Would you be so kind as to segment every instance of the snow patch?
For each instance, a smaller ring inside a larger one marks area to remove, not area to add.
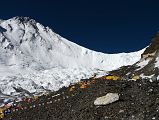
[[[138,62],[140,63],[135,64],[139,67],[141,67],[135,70],[136,71],[137,71],[143,68],[147,65],[148,65],[148,64],[150,60],[148,59],[144,60],[146,59],[142,59],[142,60]]]
[[[155,67],[158,67],[159,69],[159,57],[157,57],[156,60]]]

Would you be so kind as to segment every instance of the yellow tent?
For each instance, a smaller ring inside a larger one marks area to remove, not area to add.
[[[120,78],[120,77],[113,75],[106,75],[108,76],[104,76],[103,79],[110,80],[119,80]]]

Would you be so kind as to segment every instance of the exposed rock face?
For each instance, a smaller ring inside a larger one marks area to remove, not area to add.
[[[158,60],[159,54],[159,34],[158,32],[154,38],[152,38],[152,42],[149,47],[147,47],[143,54],[141,56],[141,60],[135,64],[133,65],[137,67],[139,67],[133,72],[136,74],[146,76],[151,76],[151,78],[155,76],[157,77],[159,74],[159,68],[158,70],[159,65],[158,67],[156,64]]]
[[[119,96],[118,93],[109,93],[106,95],[98,98],[94,101],[94,105],[105,105],[115,102],[119,100]]]
[[[158,79],[159,73],[159,33],[157,33],[152,39],[152,43],[148,46],[141,56],[141,59],[139,61],[134,64],[130,66],[126,66],[122,67],[117,70],[111,72],[112,74],[116,74],[123,77],[125,79],[130,79],[134,76],[137,76],[135,75],[142,77],[140,78],[144,78],[151,79],[153,81]]]
[[[152,42],[149,47],[147,47],[143,54],[140,56],[143,58],[146,56],[148,57],[156,55],[154,53],[159,50],[159,33],[158,33],[152,38]],[[149,56],[147,56],[147,55],[148,55]]]

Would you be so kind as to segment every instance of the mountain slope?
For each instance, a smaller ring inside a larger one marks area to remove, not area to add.
[[[8,20],[0,20],[0,74],[0,91],[4,94],[11,95],[15,96],[20,94],[24,95],[27,92],[18,92],[17,89],[23,89],[31,93],[37,93],[42,92],[48,90],[57,90],[63,86],[67,86],[71,83],[74,83],[78,81],[83,78],[88,78],[92,76],[96,73],[100,72],[98,69],[108,71],[116,69],[122,66],[129,65],[136,63],[140,58],[141,54],[143,53],[144,49],[137,52],[127,53],[111,54],[107,54],[96,52],[80,46],[72,42],[71,42],[55,33],[49,28],[42,25],[34,20],[30,19],[26,17],[15,17]]]
[[[155,81],[159,79],[159,33],[158,33],[152,38],[152,42],[151,43],[145,50],[141,55],[141,59],[132,65],[119,68],[119,69],[111,71],[112,74],[117,74],[122,77],[126,79],[129,79],[133,77],[134,76],[138,76],[142,79],[147,79],[151,81]]]
[[[38,100],[31,103],[21,102],[23,108],[27,108],[25,109],[19,110],[15,112],[14,111],[10,114],[5,117],[4,120],[12,120],[10,119],[19,120],[158,120],[159,116],[158,111],[159,113],[159,81],[154,82],[144,81],[128,81],[124,80],[114,81],[106,80],[100,79],[102,80],[97,80],[94,84],[90,84],[86,89],[80,89],[78,84],[75,85],[75,90],[70,92],[69,89],[71,88],[63,88],[58,91],[51,93],[46,96],[41,96]],[[118,93],[120,96],[119,101],[106,105],[98,106],[94,105],[94,101],[98,98],[105,95],[110,92],[113,93]],[[17,107],[13,108],[14,109]]]

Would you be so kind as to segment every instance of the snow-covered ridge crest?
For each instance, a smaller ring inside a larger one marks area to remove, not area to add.
[[[34,20],[27,17],[15,17],[7,20],[3,20],[0,22],[0,26],[7,31],[0,31],[0,80],[1,78],[0,85],[4,87],[0,87],[0,91],[6,94],[11,94],[16,92],[13,87],[14,86],[21,87],[30,92],[38,92],[35,90],[44,88],[47,89],[56,90],[61,87],[70,83],[77,82],[77,79],[86,78],[93,74],[93,72],[97,72],[98,69],[103,70],[109,71],[120,67],[124,65],[129,65],[133,64],[139,60],[142,53],[143,53],[144,49],[137,52],[128,53],[110,54],[105,54],[100,52],[96,52],[83,47],[71,42],[52,31],[49,27],[45,27],[39,23]],[[25,86],[26,87],[18,85],[18,80],[24,80]],[[46,82],[42,82],[44,78],[48,78],[49,79],[44,81]],[[63,71],[71,71],[71,74]],[[9,82],[13,79],[14,77],[14,82]],[[4,89],[7,85],[8,90]],[[58,87],[54,88],[55,87],[58,83]]]
[[[4,61],[6,65],[15,65],[19,67],[21,67],[42,68],[47,69],[56,67],[60,65],[62,67],[79,67],[79,65],[82,67],[96,68],[101,69],[110,70],[115,69],[123,65],[126,65],[134,63],[140,58],[140,54],[144,51],[142,50],[138,52],[131,53],[109,54],[104,54],[99,52],[95,52],[80,46],[76,44],[69,41],[55,33],[50,29],[47,27],[45,27],[39,23],[38,23],[33,20],[26,17],[22,18],[23,17],[16,17],[11,19],[4,21],[0,24],[0,26],[7,30],[2,36],[0,41],[2,44],[1,49],[3,49],[3,51],[7,51],[9,55],[9,53],[14,53],[7,58],[7,61]],[[13,59],[15,60],[11,60],[11,58]],[[29,63],[26,65],[24,64]],[[5,55],[6,57],[6,52]]]

